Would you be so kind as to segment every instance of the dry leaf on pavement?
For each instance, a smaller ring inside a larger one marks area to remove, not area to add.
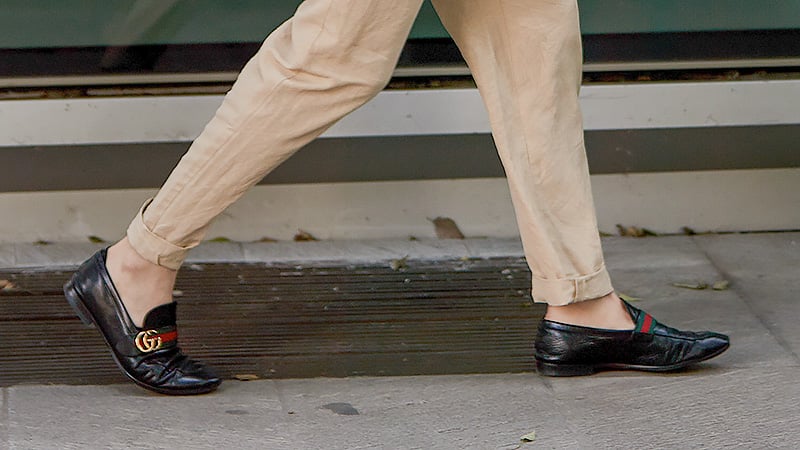
[[[635,302],[640,300],[640,298],[630,296],[623,293],[618,293],[618,297],[623,300],[630,303],[631,302]]]
[[[234,374],[233,378],[240,381],[251,381],[258,380],[260,376],[253,374]]]
[[[305,231],[301,230],[298,230],[298,232],[294,237],[294,241],[298,242],[317,241],[318,241],[318,239],[309,233]]]
[[[520,440],[524,442],[534,442],[536,438],[536,433],[537,432],[533,431],[521,437]]]
[[[452,219],[444,217],[438,217],[431,220],[434,223],[436,236],[440,239],[464,239],[465,237],[456,224]]]
[[[627,237],[637,237],[654,236],[658,236],[658,233],[648,229],[634,226],[624,226],[620,224],[616,225],[620,236]]]
[[[712,289],[716,291],[720,291],[729,289],[730,283],[728,280],[721,280],[716,282],[712,285]]]
[[[709,287],[707,283],[702,282],[686,283],[679,282],[677,283],[673,283],[672,285],[676,287],[697,290],[703,290],[708,288]]]
[[[407,268],[407,260],[408,256],[404,256],[403,258],[393,260],[390,262],[390,266],[392,270],[397,271]]]

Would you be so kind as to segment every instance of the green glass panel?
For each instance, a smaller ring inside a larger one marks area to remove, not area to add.
[[[583,34],[667,32],[772,29],[789,29],[800,28],[800,0],[579,0]]]
[[[144,44],[219,43],[230,42],[258,42],[294,12],[301,0],[3,0],[0,4],[0,47],[9,48],[90,46]],[[800,28],[800,0],[580,0],[584,34]],[[412,38],[435,38],[447,36],[431,5],[426,2],[411,34]]]

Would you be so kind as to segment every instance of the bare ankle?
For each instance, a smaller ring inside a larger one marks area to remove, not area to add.
[[[632,318],[625,308],[620,298],[613,292],[605,296],[590,300],[574,303],[564,306],[548,306],[545,318],[549,320],[570,324],[597,328],[616,329],[634,329],[634,324]]]
[[[177,272],[151,263],[136,252],[126,238],[109,248],[106,261],[107,270],[130,317],[136,326],[142,327],[146,314],[154,308],[172,301],[172,294]]]
[[[108,248],[107,264],[112,264],[118,269],[128,272],[133,272],[150,271],[157,272],[162,271],[166,272],[170,270],[152,263],[140,255],[133,247],[126,237],[120,241]]]

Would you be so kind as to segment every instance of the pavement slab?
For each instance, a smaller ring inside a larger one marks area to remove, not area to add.
[[[621,376],[610,374],[604,376],[546,380],[555,392],[561,414],[573,421],[575,427],[590,437],[594,449],[625,449],[638,448],[661,449],[761,449],[772,448],[797,449],[800,441],[795,432],[800,426],[800,405],[796,400],[800,394],[796,368],[730,370],[720,364],[716,370],[695,371],[669,375],[633,375]]]
[[[714,263],[732,282],[731,289],[735,291],[743,298],[753,314],[774,334],[785,348],[797,359],[800,354],[800,334],[797,330],[797,319],[800,315],[800,233],[765,233],[763,234],[744,234],[694,237],[697,243]]]
[[[227,381],[217,393],[193,398],[159,397],[127,385],[113,385],[101,387],[53,386],[20,386],[9,388],[11,413],[9,443],[11,449],[44,448],[83,449],[87,448],[272,449],[521,449],[521,436],[536,430],[536,448],[588,448],[589,441],[582,434],[571,429],[570,420],[559,413],[550,390],[534,374],[505,375],[439,376],[293,380],[240,382]]]
[[[393,258],[401,258],[406,257],[413,260],[456,259],[470,257],[465,240],[459,239],[419,239],[417,240],[393,240],[377,241],[373,244],[378,248],[386,251],[393,255]]]
[[[10,418],[8,437],[9,449],[62,448],[289,449],[524,449],[709,448],[797,448],[796,430],[800,423],[795,370],[719,369],[702,374],[687,372],[670,375],[604,374],[595,377],[543,379],[532,374],[433,376],[226,382],[217,393],[193,398],[158,397],[130,385],[90,386],[17,386],[8,389]],[[519,437],[535,431],[536,441],[525,445]]]
[[[620,237],[607,237],[602,240],[606,262],[611,270],[657,270],[680,269],[689,271],[693,268],[708,265],[708,260],[692,239],[686,236],[665,236],[663,237],[646,237],[642,238]]]
[[[245,262],[262,263],[275,263],[298,262],[307,263],[325,261],[346,261],[355,263],[369,261],[373,262],[402,257],[403,255],[397,256],[392,252],[379,248],[382,241],[368,241],[325,241],[291,242],[249,243],[243,245],[245,258]]]
[[[0,268],[5,267],[14,267],[16,264],[15,245],[6,243],[7,244],[0,244]]]
[[[753,314],[750,306],[735,288],[717,291],[710,288],[699,290],[676,287],[675,283],[705,283],[709,285],[727,278],[727,274],[721,273],[700,247],[689,237],[659,237],[641,239],[623,238],[606,241],[607,263],[617,290],[638,299],[634,305],[647,311],[661,322],[678,328],[700,330],[706,329],[725,333],[731,336],[732,344],[731,349],[721,356],[714,359],[713,363],[729,368],[776,367],[799,367],[800,363],[761,320]]]
[[[466,246],[471,257],[482,258],[509,257],[513,256],[524,257],[524,253],[521,240],[518,238],[489,238],[485,239],[468,239],[463,241]]]
[[[671,286],[672,275],[656,272],[635,272],[619,271],[617,286],[622,292],[631,292],[642,299],[632,303],[637,307],[646,310],[662,323],[681,329],[698,330],[711,330],[728,334],[731,338],[731,348],[721,356],[712,360],[714,364],[722,365],[728,368],[779,367],[800,367],[799,363],[792,353],[782,346],[778,338],[753,314],[744,300],[734,290],[716,291],[709,289],[699,291]]]
[[[99,249],[109,245],[109,243],[61,243],[50,245],[20,244],[15,244],[15,250],[16,256],[15,263],[15,267],[46,267],[50,268],[63,267],[76,267],[89,257]]]
[[[295,414],[293,423],[287,425],[287,431],[308,436],[309,448],[362,449],[370,448],[391,449],[512,449],[520,445],[520,436],[536,431],[536,448],[585,448],[588,442],[581,434],[570,429],[570,421],[555,408],[552,395],[541,379],[533,374],[510,375],[483,375],[332,379],[322,380],[281,380],[277,382],[285,403]],[[332,404],[348,404],[358,411],[358,415],[342,415],[325,407]]]
[[[9,389],[9,445],[11,449],[44,449],[49,448],[72,449],[125,449],[130,448],[151,449],[162,448],[185,449],[258,448],[263,449],[293,448],[279,432],[284,413],[273,382],[229,382],[217,393],[205,396],[187,397],[171,397],[152,394],[131,384],[99,386],[17,386]]]
[[[0,388],[0,448],[5,449],[9,447],[9,436],[8,434],[9,420],[8,401],[7,388]]]
[[[242,243],[234,242],[205,242],[188,253],[185,263],[190,264],[199,262],[208,263],[216,263],[239,262],[244,261],[244,252]]]

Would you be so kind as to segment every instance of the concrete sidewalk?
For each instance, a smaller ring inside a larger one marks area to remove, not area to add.
[[[589,377],[564,379],[542,378],[533,373],[517,374],[286,380],[226,381],[218,393],[197,398],[169,398],[152,395],[130,385],[90,386],[13,386],[3,389],[0,416],[0,448],[130,448],[379,449],[648,448],[800,448],[800,385],[800,332],[796,324],[800,308],[800,233],[605,239],[607,260],[619,291],[641,299],[636,303],[666,324],[693,329],[712,329],[732,335],[732,348],[721,357],[687,371],[664,375],[611,372]],[[677,283],[713,283],[724,279],[730,282],[729,290],[694,290],[673,286]],[[521,443],[520,437],[535,430],[536,441]]]

